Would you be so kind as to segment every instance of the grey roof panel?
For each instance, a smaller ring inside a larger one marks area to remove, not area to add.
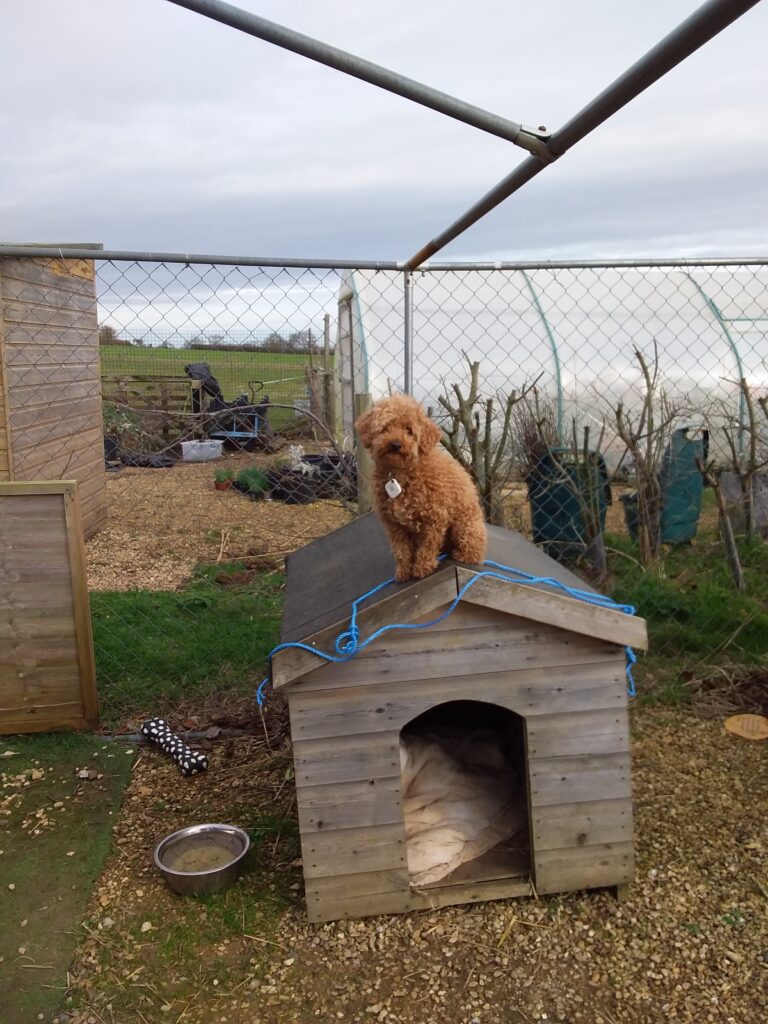
[[[488,552],[485,558],[538,577],[551,578],[569,587],[593,593],[598,592],[577,575],[546,554],[539,548],[520,534],[500,527],[488,526]]]
[[[287,582],[281,636],[283,642],[298,641],[349,617],[353,601],[394,575],[395,565],[385,530],[375,513],[369,513],[297,551],[287,558]],[[537,576],[550,577],[568,586],[592,592],[596,592],[576,575],[545,554],[523,536],[499,527],[488,526],[488,559]],[[415,585],[392,583],[366,602],[368,608],[401,588]]]
[[[375,514],[368,513],[290,555],[286,560],[287,582],[281,636],[283,642],[299,640],[349,616],[351,602],[395,574],[395,564],[383,526]],[[393,584],[380,593],[382,597],[392,593],[398,585]]]

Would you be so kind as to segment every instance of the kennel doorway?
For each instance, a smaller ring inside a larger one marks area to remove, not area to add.
[[[499,880],[529,881],[531,877],[531,854],[525,720],[511,710],[489,702],[470,700],[453,700],[433,706],[404,725],[400,733],[402,803],[410,888],[424,892]]]

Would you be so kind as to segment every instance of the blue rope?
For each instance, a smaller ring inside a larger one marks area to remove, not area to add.
[[[491,567],[492,571],[479,572],[464,584],[449,606],[440,616],[426,623],[395,623],[382,626],[361,642],[357,621],[359,606],[365,601],[394,582],[394,577],[387,579],[351,603],[350,627],[338,635],[334,644],[336,655],[321,651],[303,642],[287,642],[276,645],[270,653],[269,658],[285,649],[297,649],[306,651],[328,662],[345,663],[381,636],[393,630],[426,629],[444,620],[453,612],[469,589],[482,578],[493,578],[526,586],[547,585],[559,590],[578,600],[600,607],[617,610],[629,615],[635,615],[634,606],[618,604],[612,598],[599,594],[570,587],[551,577],[539,577],[487,559],[483,564]],[[625,647],[627,662],[626,670],[628,696],[637,696],[632,668],[638,659],[631,647]],[[264,703],[264,691],[269,679],[269,675],[260,682],[255,698],[261,707]]]

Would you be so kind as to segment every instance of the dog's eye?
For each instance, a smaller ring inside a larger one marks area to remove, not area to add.
[[[406,426],[405,429],[406,435],[407,433],[410,437],[414,436],[414,432],[410,426]]]

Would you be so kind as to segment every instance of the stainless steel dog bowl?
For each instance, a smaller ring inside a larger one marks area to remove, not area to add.
[[[217,824],[201,824],[179,830],[164,838],[155,848],[154,861],[170,888],[177,893],[199,895],[221,891],[233,883],[237,878],[250,845],[249,837],[243,830],[233,825]]]

